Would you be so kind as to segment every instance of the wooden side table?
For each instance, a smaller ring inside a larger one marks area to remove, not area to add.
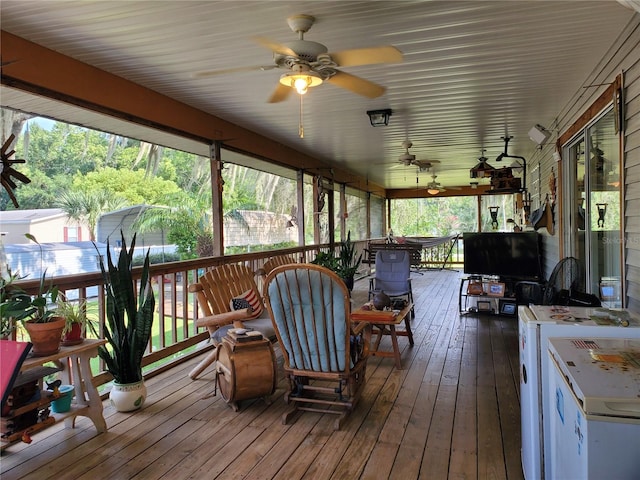
[[[408,337],[410,347],[414,345],[413,335],[410,324],[410,315],[413,304],[409,302],[400,312],[368,310],[362,308],[352,311],[350,319],[354,322],[367,322],[371,324],[375,327],[373,333],[377,335],[375,343],[370,352],[371,355],[394,358],[397,369],[402,369],[401,357],[397,337],[404,336]],[[379,350],[380,343],[384,335],[390,335],[393,351],[383,351]],[[405,330],[396,330],[396,326],[403,322],[405,325]]]
[[[9,444],[21,439],[25,432],[30,434],[43,429],[59,420],[64,420],[66,428],[74,428],[76,416],[84,416],[89,418],[93,423],[98,433],[106,432],[107,428],[103,413],[102,399],[93,383],[93,375],[91,371],[90,359],[98,355],[98,346],[105,344],[106,340],[87,339],[83,343],[72,346],[62,346],[59,352],[51,355],[41,357],[29,356],[24,361],[20,370],[20,374],[26,374],[30,371],[41,367],[50,362],[62,364],[62,374],[68,376],[62,381],[73,385],[73,401],[69,412],[54,414],[49,417],[48,421],[37,423],[2,439],[2,449],[6,448]],[[2,418],[9,420],[14,417],[34,409],[46,408],[54,398],[48,393],[44,391],[38,400],[11,410],[7,416]]]
[[[237,342],[232,338],[225,336],[217,348],[216,381],[223,398],[237,412],[239,408],[239,401],[252,398],[263,397],[269,404],[269,396],[275,392],[277,380],[276,375],[276,363],[275,354],[270,341],[264,338],[244,343]]]

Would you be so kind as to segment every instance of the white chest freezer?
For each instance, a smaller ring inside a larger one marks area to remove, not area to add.
[[[640,338],[640,317],[625,310],[611,310],[602,308],[551,306],[533,306],[518,307],[519,329],[520,382],[521,416],[522,462],[524,476],[526,480],[550,479],[549,464],[545,459],[550,455],[549,446],[549,417],[552,405],[549,400],[547,379],[550,374],[550,360],[547,353],[547,346],[549,337],[573,337]]]
[[[550,420],[550,471],[552,478],[569,480],[638,479],[640,475],[640,340],[635,339],[573,338],[550,338],[548,353],[554,367],[548,380],[553,410]]]

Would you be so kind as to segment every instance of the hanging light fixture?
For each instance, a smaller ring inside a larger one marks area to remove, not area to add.
[[[526,159],[521,156],[512,155],[508,154],[508,145],[510,140],[513,139],[513,136],[505,136],[500,138],[505,142],[504,151],[494,160],[497,162],[501,162],[505,158],[513,158],[514,160],[509,168],[518,173],[522,172],[522,191],[526,191]]]
[[[317,73],[302,65],[296,65],[293,72],[283,74],[279,80],[281,84],[295,89],[299,95],[303,95],[307,92],[309,88],[321,85],[323,81],[322,77]]]
[[[486,157],[484,157],[484,150],[482,150],[482,155],[479,159],[479,161],[470,171],[470,178],[480,178],[491,177],[493,172],[495,171],[495,168],[489,164]]]
[[[366,112],[369,117],[371,126],[373,127],[386,126],[389,124],[389,119],[392,114],[392,109],[383,109],[381,110],[371,110]]]
[[[293,88],[299,94],[300,104],[299,137],[304,139],[303,112],[303,95],[307,93],[308,89],[322,84],[323,80],[320,75],[305,65],[294,65],[293,72],[283,74],[279,80],[282,85]]]

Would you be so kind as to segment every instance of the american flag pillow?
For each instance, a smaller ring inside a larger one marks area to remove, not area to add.
[[[260,299],[257,293],[254,289],[250,289],[239,296],[231,299],[230,306],[231,310],[238,310],[245,309],[250,307],[251,311],[250,318],[256,318],[260,316],[263,310],[263,307]]]

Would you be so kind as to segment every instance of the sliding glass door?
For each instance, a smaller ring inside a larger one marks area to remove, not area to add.
[[[621,170],[619,154],[619,139],[613,109],[609,109],[591,123],[564,148],[564,155],[566,172],[563,202],[566,214],[564,218],[565,234],[564,239],[567,256],[571,255],[579,258],[585,267],[585,287],[587,291],[599,295],[605,305],[621,307],[622,291],[621,258],[622,242],[621,231],[622,223],[621,200]]]

